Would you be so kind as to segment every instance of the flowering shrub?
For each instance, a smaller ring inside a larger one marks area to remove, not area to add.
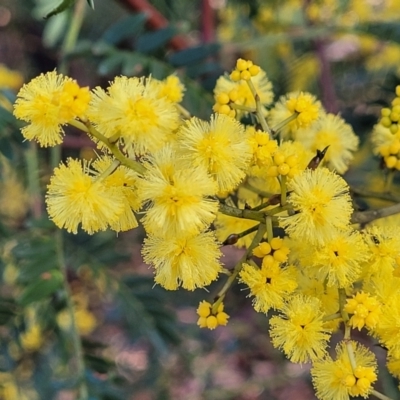
[[[70,158],[56,167],[48,185],[46,199],[49,217],[58,227],[76,234],[80,228],[90,234],[109,229],[117,232],[135,229],[140,221],[146,232],[142,251],[145,261],[153,267],[155,283],[168,290],[205,288],[218,279],[222,286],[215,296],[201,302],[197,310],[199,327],[213,329],[227,324],[229,317],[224,311],[227,293],[237,281],[246,286],[256,312],[275,311],[269,321],[271,342],[293,363],[312,363],[311,374],[317,397],[323,400],[376,397],[388,398],[373,388],[378,378],[377,361],[373,351],[357,340],[354,331],[366,330],[387,351],[389,372],[397,378],[400,374],[400,239],[397,229],[388,224],[364,226],[376,219],[400,212],[396,206],[365,212],[355,211],[349,186],[341,175],[348,169],[358,148],[358,138],[340,116],[327,113],[320,102],[309,92],[290,92],[273,104],[273,90],[266,72],[248,60],[238,59],[234,71],[216,81],[214,115],[207,122],[190,115],[180,104],[185,88],[175,74],[161,81],[154,78],[116,77],[107,89],[79,87],[77,82],[54,71],[41,75],[22,87],[15,102],[14,115],[27,123],[22,129],[23,136],[45,147],[62,143],[65,125],[70,125],[86,133],[99,149],[97,159],[91,162]],[[391,109],[383,108],[381,119],[374,129],[372,140],[375,152],[381,156],[390,175],[399,169],[398,100],[396,96]],[[231,271],[224,268],[220,247],[228,245],[244,247],[246,252]],[[341,332],[341,341],[329,352],[332,334]]]

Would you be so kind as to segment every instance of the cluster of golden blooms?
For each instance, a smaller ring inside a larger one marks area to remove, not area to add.
[[[381,109],[381,117],[377,125],[375,125],[372,137],[372,141],[374,145],[374,151],[382,157],[385,167],[394,170],[400,170],[400,130],[399,126],[400,118],[400,84],[396,88],[396,96],[392,101],[391,108],[386,107]]]
[[[145,261],[153,267],[155,282],[168,290],[205,288],[225,274],[229,275],[213,302],[202,301],[197,310],[199,327],[213,329],[228,322],[224,308],[227,292],[235,281],[247,286],[255,311],[265,313],[272,309],[277,313],[269,319],[271,343],[295,363],[312,362],[311,374],[318,398],[347,400],[355,396],[367,397],[375,391],[373,385],[377,379],[377,360],[371,351],[351,338],[352,329],[366,329],[388,352],[388,367],[393,376],[400,376],[400,336],[398,326],[400,318],[400,239],[396,230],[377,226],[357,229],[352,223],[353,205],[349,186],[341,175],[347,170],[359,143],[350,126],[339,117],[325,112],[316,97],[306,92],[293,92],[281,97],[274,105],[272,86],[264,71],[249,61],[239,59],[233,72],[218,79],[214,93],[216,101],[213,115],[206,121],[188,115],[180,104],[185,89],[175,74],[162,81],[152,78],[118,77],[105,88],[80,88],[76,82],[53,71],[38,77],[21,88],[14,109],[15,115],[28,123],[21,131],[26,139],[35,140],[42,146],[53,146],[62,142],[66,124],[84,131],[97,145],[100,154],[91,162],[70,158],[56,168],[48,186],[46,200],[49,216],[59,228],[75,233],[81,228],[90,234],[103,230],[126,231],[138,226],[137,213],[146,232],[142,253]],[[223,269],[220,246],[230,244],[245,248],[245,253],[232,270]],[[331,357],[327,350],[333,333],[344,327],[344,337]],[[398,104],[393,104],[390,128],[378,124],[391,138],[399,133],[392,128]],[[256,126],[245,126],[243,115],[250,115]],[[386,143],[379,132],[378,153]],[[277,237],[276,228],[284,231],[284,237]]]
[[[199,317],[197,324],[198,324],[200,328],[207,328],[212,330],[219,326],[223,326],[227,325],[229,317],[224,311],[224,304],[221,302],[218,306],[214,312],[212,304],[206,301],[201,301],[197,310],[197,313]]]
[[[264,113],[268,112],[263,107],[270,105],[273,100],[272,84],[268,79],[266,73],[258,66],[247,60],[238,59],[235,68],[230,75],[225,75],[219,78],[214,90],[215,102],[213,109],[216,113],[228,115],[233,118],[242,116],[250,112],[254,112],[256,108],[256,104],[254,96],[255,90],[260,98],[260,102]]]

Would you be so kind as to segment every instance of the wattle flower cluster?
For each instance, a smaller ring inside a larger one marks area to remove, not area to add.
[[[21,130],[26,139],[36,141],[42,146],[53,146],[62,143],[65,126],[70,125],[83,131],[96,143],[99,155],[91,162],[69,158],[55,169],[48,186],[46,200],[49,217],[59,227],[76,234],[80,228],[91,234],[104,230],[125,231],[138,227],[138,217],[146,232],[142,252],[145,261],[153,267],[155,282],[168,290],[205,288],[224,274],[228,276],[212,302],[202,301],[197,310],[199,327],[213,329],[229,322],[224,307],[229,289],[236,281],[245,286],[256,312],[266,313],[272,309],[276,313],[269,319],[271,344],[282,351],[294,363],[312,362],[311,374],[318,398],[346,400],[354,396],[370,397],[377,377],[377,362],[373,352],[351,338],[352,329],[367,330],[388,352],[388,367],[393,376],[400,376],[400,239],[397,230],[378,226],[359,229],[353,225],[353,204],[349,186],[339,173],[345,173],[358,146],[358,140],[351,128],[338,116],[326,113],[314,95],[304,92],[289,93],[273,104],[272,84],[261,69],[250,61],[239,59],[232,73],[219,79],[215,89],[215,113],[206,121],[189,115],[180,104],[184,94],[184,87],[175,74],[164,79],[118,77],[105,88],[80,88],[77,82],[54,71],[41,75],[22,87],[14,108],[14,115],[28,124]],[[391,157],[397,157],[400,150],[396,118],[397,101],[389,113],[384,110],[382,120],[375,132],[375,143],[388,168],[400,169]],[[223,269],[221,245],[235,245],[246,250],[232,270]],[[333,359],[328,351],[332,334],[340,328],[344,328],[344,338],[338,343]],[[255,125],[244,125],[242,118],[245,114],[256,120]]]

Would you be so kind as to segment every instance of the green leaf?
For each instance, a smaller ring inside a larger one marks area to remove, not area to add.
[[[142,55],[138,53],[133,53],[129,52],[123,63],[121,73],[126,76],[134,76],[140,71],[147,65],[148,61],[147,57]]]
[[[45,26],[42,37],[43,37],[43,42],[45,46],[49,48],[54,47],[63,39],[68,28],[69,18],[68,13],[62,13],[64,14],[59,14],[56,18],[52,18]]]
[[[191,65],[197,63],[215,53],[220,49],[220,45],[216,43],[211,43],[213,44],[208,44],[180,51],[173,54],[169,57],[169,62],[176,67]]]
[[[168,68],[166,64],[155,59],[152,59],[149,63],[149,74],[153,77],[160,80],[165,78],[168,74]]]
[[[0,106],[0,121],[9,124],[14,123],[16,120],[13,114],[8,110]]]
[[[144,24],[148,18],[148,15],[145,13],[141,13],[125,18],[114,24],[104,32],[103,36],[99,40],[105,42],[108,44],[116,44],[124,39],[133,37],[136,34],[143,28]]]
[[[94,10],[94,0],[87,0],[88,5]]]
[[[61,288],[64,279],[62,273],[58,270],[52,270],[52,271],[42,274],[39,279],[35,281],[25,288],[25,289],[17,300],[17,302],[20,306],[24,307],[34,302],[44,299],[48,297],[56,291]]]
[[[98,66],[98,73],[101,75],[107,75],[113,73],[115,73],[114,74],[119,72],[126,58],[126,55],[122,52],[115,52],[109,56],[102,61]]]
[[[166,26],[168,27],[152,32],[146,33],[140,36],[137,40],[135,48],[138,51],[145,54],[153,52],[167,43],[172,37],[176,35],[176,30],[170,26]]]
[[[209,61],[211,62],[207,62],[200,64],[194,65],[187,68],[187,75],[193,79],[194,79],[201,75],[210,74],[216,74],[220,77],[223,73],[223,71],[220,64],[215,62]]]
[[[44,19],[47,19],[55,15],[59,14],[67,9],[72,6],[73,6],[76,0],[63,0],[61,4],[45,16]]]
[[[9,139],[10,138],[5,137],[1,137],[3,138],[0,138],[0,151],[7,159],[12,160],[13,160],[14,156],[14,151]]]

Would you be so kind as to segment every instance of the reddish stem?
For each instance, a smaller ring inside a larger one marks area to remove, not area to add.
[[[215,35],[215,28],[214,11],[210,4],[210,0],[202,0],[202,21],[201,19],[202,27],[202,39],[204,43],[208,43],[214,41]]]

